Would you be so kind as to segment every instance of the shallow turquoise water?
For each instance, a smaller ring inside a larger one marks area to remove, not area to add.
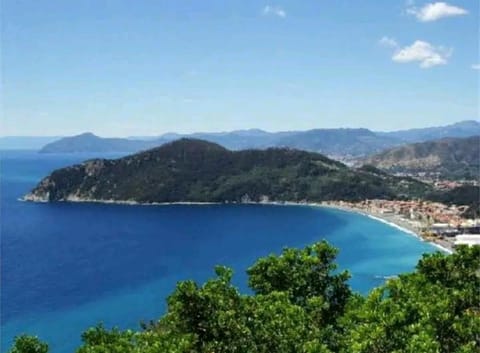
[[[324,238],[340,249],[339,264],[352,272],[351,284],[354,289],[363,293],[383,282],[385,277],[411,270],[424,252],[433,252],[435,248],[395,228],[361,215],[335,210],[301,206],[221,205],[195,206],[135,206],[92,204],[33,204],[16,200],[52,169],[90,158],[86,155],[44,155],[22,152],[2,153],[1,195],[2,211],[1,218],[2,254],[1,298],[2,352],[10,345],[13,336],[23,332],[38,335],[50,343],[51,351],[61,353],[71,352],[79,345],[80,332],[101,320],[108,326],[137,328],[139,321],[157,318],[165,310],[165,299],[172,291],[177,281],[191,278],[202,281],[210,277],[216,264],[224,264],[233,267],[236,272],[234,281],[243,291],[247,291],[245,271],[257,258],[273,252],[278,253],[285,246],[303,246]]]

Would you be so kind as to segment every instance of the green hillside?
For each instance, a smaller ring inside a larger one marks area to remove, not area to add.
[[[466,178],[468,179],[479,178],[480,158],[480,135],[466,138],[448,138],[420,143],[411,144],[391,149],[370,157],[362,161],[362,163],[372,165],[381,169],[393,172],[403,172],[416,173],[420,172],[431,173],[436,173],[442,177],[449,178]]]
[[[367,198],[382,198],[386,199],[416,197],[429,191],[430,187],[413,179],[392,177],[374,170],[363,169],[355,170],[320,154],[284,148],[261,150],[230,151],[214,143],[191,139],[181,139],[151,150],[114,160],[96,159],[81,164],[57,170],[43,180],[39,184],[25,199],[40,201],[90,201],[94,200],[133,201],[145,203],[160,202],[216,202],[285,201],[359,200]]]

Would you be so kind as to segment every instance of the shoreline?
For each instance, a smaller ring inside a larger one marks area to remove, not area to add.
[[[284,206],[300,206],[324,208],[329,208],[348,212],[357,213],[388,225],[416,238],[422,242],[426,242],[446,253],[453,254],[453,249],[449,243],[445,242],[439,243],[433,240],[426,239],[422,237],[419,230],[406,222],[392,215],[379,214],[356,208],[343,205],[334,204],[330,201],[314,202],[273,201],[245,202],[193,202],[189,201],[169,202],[143,202],[124,200],[116,200],[82,199],[73,197],[66,200],[56,201],[55,202],[95,203],[108,204],[128,205],[133,206],[158,206],[181,205],[229,205],[261,205]],[[24,202],[46,203],[50,201],[30,197],[32,198],[25,197],[20,198],[17,200]]]
[[[89,199],[71,198],[64,200],[49,201],[42,199],[37,199],[25,197],[21,197],[16,200],[20,202],[45,203],[84,203],[107,204],[117,205],[140,206],[157,206],[180,205],[215,205],[226,204],[219,202],[193,202],[189,201],[169,202],[141,202],[130,200],[113,200],[93,199]]]
[[[386,224],[392,227],[396,228],[409,235],[413,236],[423,242],[428,243],[440,250],[449,254],[452,254],[454,251],[452,247],[447,242],[440,244],[432,240],[429,240],[422,237],[419,230],[404,221],[399,219],[394,216],[389,216],[375,213],[351,207],[331,204],[326,203],[322,203],[321,206],[323,207],[335,209],[347,212],[351,212],[363,215],[370,218]]]

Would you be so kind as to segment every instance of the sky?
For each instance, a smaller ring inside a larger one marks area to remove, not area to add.
[[[71,135],[89,131],[104,136],[134,136],[157,135],[168,132],[228,131],[238,129],[259,128],[270,131],[303,130],[314,128],[360,127],[386,131],[418,127],[443,125],[467,119],[479,119],[479,0],[453,0],[445,2],[409,0],[302,0],[264,1],[242,0],[75,0],[1,0],[2,48],[2,112],[0,135]]]

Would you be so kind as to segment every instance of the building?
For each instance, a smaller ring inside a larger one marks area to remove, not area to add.
[[[457,246],[458,245],[467,245],[469,246],[480,245],[480,234],[460,234],[455,237],[455,242],[453,243]]]
[[[458,234],[458,230],[454,227],[447,223],[435,223],[430,226],[429,230],[433,233],[440,236],[454,236]]]

